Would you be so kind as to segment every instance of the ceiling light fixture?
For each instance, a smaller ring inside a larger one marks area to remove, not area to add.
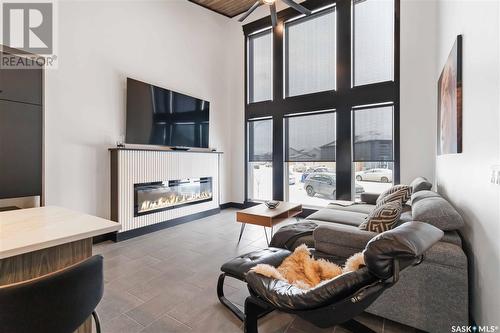
[[[276,0],[259,0],[253,5],[240,17],[239,22],[243,22],[253,11],[264,4],[270,7],[272,26],[275,27],[277,26]],[[292,0],[280,0],[289,6],[293,8],[299,12],[307,16],[311,15],[312,13],[310,10]]]

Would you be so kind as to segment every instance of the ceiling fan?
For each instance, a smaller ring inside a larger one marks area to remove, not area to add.
[[[243,22],[249,15],[259,7],[263,5],[267,5],[270,7],[272,26],[276,27],[277,23],[276,0],[259,0],[253,5],[240,17],[239,22]],[[289,6],[293,8],[299,12],[307,16],[313,13],[308,9],[292,0],[280,0]]]

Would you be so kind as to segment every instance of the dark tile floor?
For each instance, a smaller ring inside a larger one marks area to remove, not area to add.
[[[118,243],[106,242],[94,246],[94,253],[101,253],[105,259],[105,290],[104,297],[97,309],[101,318],[103,333],[126,333],[227,332],[242,332],[240,321],[218,302],[216,294],[216,286],[220,265],[239,254],[249,252],[266,246],[263,228],[248,225],[239,246],[237,242],[240,224],[235,222],[235,210],[228,209],[217,215],[195,221]],[[304,321],[285,313],[274,312],[259,321],[259,333],[271,333],[285,332],[290,333],[319,332],[341,333],[348,332],[339,327],[323,330],[319,329]],[[379,333],[415,332],[410,328],[366,313],[358,319]],[[239,281],[227,278],[225,288],[226,296],[241,307],[247,294],[246,286]]]

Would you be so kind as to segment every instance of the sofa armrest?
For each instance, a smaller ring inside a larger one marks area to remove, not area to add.
[[[364,192],[365,193],[361,193],[360,198],[361,201],[368,204],[376,204],[376,202],[380,194],[376,193]]]
[[[321,225],[313,231],[313,236],[316,250],[327,254],[336,256],[337,257],[346,258],[357,252],[361,252],[365,247],[369,240],[371,240],[377,233],[369,231],[361,230],[358,227],[334,223],[330,223],[326,225]]]

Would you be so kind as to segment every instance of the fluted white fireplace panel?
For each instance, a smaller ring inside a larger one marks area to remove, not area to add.
[[[219,154],[212,153],[188,152],[150,151],[142,150],[118,150],[118,219],[122,226],[121,232],[151,225],[193,214],[219,208]],[[138,184],[174,180],[197,178],[212,177],[212,201],[189,205],[163,211],[156,212],[146,215],[134,217],[134,184]]]

